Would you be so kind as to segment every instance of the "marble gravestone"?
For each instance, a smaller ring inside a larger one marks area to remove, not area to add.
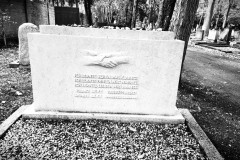
[[[214,29],[213,30],[209,30],[209,32],[208,39],[211,40],[217,40],[219,36],[219,31]]]
[[[90,113],[144,115],[152,115],[166,117],[171,117],[178,116],[181,122],[184,120],[176,106],[177,91],[184,46],[184,42],[177,40],[153,40],[122,38],[116,38],[73,35],[55,34],[32,33],[28,35],[31,66],[34,103],[30,106],[36,112],[74,113]]]
[[[35,25],[31,23],[23,23],[23,24],[19,26],[18,32],[19,44],[19,63],[22,65],[28,65],[30,64],[29,55],[28,43],[27,34],[29,33],[38,32],[38,27]]]
[[[160,32],[154,31],[146,31],[138,30],[134,31],[130,30],[107,29],[90,28],[78,27],[61,26],[45,25],[41,25],[39,26],[40,30],[40,33],[45,34],[49,34],[68,35],[88,36],[99,37],[114,38],[118,38],[123,39],[121,38],[134,39],[138,39],[145,40],[149,39],[156,40],[173,40],[174,38],[174,33],[169,31]]]

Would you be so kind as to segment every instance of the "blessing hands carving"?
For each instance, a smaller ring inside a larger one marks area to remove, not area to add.
[[[123,52],[118,52],[104,53],[100,53],[93,51],[84,51],[86,55],[85,58],[86,65],[97,65],[108,68],[113,68],[121,64],[125,64],[129,63],[130,59],[130,57],[129,56],[125,56]]]

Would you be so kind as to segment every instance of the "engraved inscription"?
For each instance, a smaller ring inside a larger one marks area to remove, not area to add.
[[[75,87],[76,91],[75,93],[75,97],[80,98],[97,98],[118,99],[137,99],[138,83],[138,77],[130,76],[125,76],[105,75],[97,75],[79,74],[75,74]]]

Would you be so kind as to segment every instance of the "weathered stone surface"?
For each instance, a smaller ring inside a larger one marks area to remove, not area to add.
[[[181,65],[184,42],[176,40],[147,40],[119,39],[87,37],[47,34],[28,34],[31,64],[34,104],[36,110],[44,111],[48,110],[55,111],[82,112],[124,113],[137,114],[168,115],[175,115],[179,113],[175,105],[176,103],[178,84]]]
[[[124,38],[131,39],[142,39],[163,40],[173,40],[174,38],[174,33],[169,31],[162,32],[152,31],[145,31],[139,30],[133,31],[129,29],[129,30],[108,29],[89,28],[79,27],[59,26],[49,25],[40,25],[40,33],[45,34],[52,34],[67,35],[86,36],[99,37],[116,38],[120,39]]]
[[[19,64],[24,65],[28,65],[30,64],[29,57],[28,43],[27,34],[29,33],[38,32],[38,27],[35,25],[31,23],[25,23],[21,25],[20,25],[18,30],[19,46]]]

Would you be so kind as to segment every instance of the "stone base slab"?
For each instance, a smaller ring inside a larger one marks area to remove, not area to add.
[[[124,122],[151,122],[163,124],[176,124],[185,123],[185,119],[179,111],[179,114],[173,116],[169,116],[149,115],[143,115],[123,114],[116,114],[96,113],[80,113],[64,112],[44,111],[35,111],[34,107],[33,106],[29,106],[22,115],[22,117],[28,119],[28,118],[35,119],[63,119],[68,120],[66,119],[77,120],[81,119],[86,120],[93,119],[104,120],[108,120]]]

